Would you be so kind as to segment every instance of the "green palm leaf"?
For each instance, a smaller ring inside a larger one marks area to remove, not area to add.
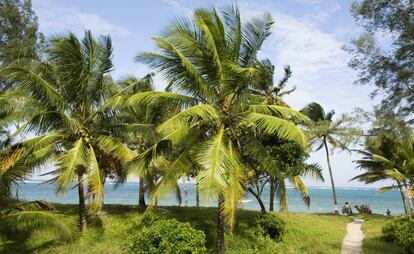
[[[60,193],[64,191],[73,184],[77,174],[78,167],[84,167],[87,165],[88,157],[88,150],[87,146],[82,139],[78,139],[78,140],[74,142],[72,146],[67,152],[62,154],[58,159],[58,168],[57,170],[59,174],[56,179],[57,193]]]
[[[287,120],[272,116],[264,114],[254,113],[250,113],[246,116],[248,120],[254,123],[257,129],[262,132],[269,135],[274,136],[274,135],[283,140],[293,141],[306,148],[307,146],[307,138],[303,131],[298,128],[295,124]]]
[[[88,147],[88,162],[86,168],[88,176],[88,194],[92,201],[89,208],[92,213],[96,213],[100,208],[103,201],[103,195],[104,191],[102,181],[103,181],[97,159],[94,151],[92,147]]]

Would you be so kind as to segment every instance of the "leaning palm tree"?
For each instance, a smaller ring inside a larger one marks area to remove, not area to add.
[[[103,195],[102,172],[99,166],[102,155],[107,155],[121,162],[129,160],[131,155],[129,150],[120,140],[113,137],[107,128],[102,128],[102,123],[115,116],[115,112],[107,108],[116,103],[124,90],[112,96],[111,91],[104,80],[105,74],[111,70],[112,45],[109,37],[102,37],[97,41],[90,32],[86,32],[84,37],[81,41],[73,34],[53,38],[47,51],[47,58],[43,60],[18,60],[0,71],[0,75],[13,81],[26,92],[27,96],[38,103],[41,109],[35,114],[21,127],[19,131],[35,133],[40,135],[32,147],[27,148],[29,158],[35,158],[41,154],[52,154],[52,161],[57,161],[53,180],[57,185],[56,193],[61,193],[77,184],[79,199],[79,225],[81,230],[86,229],[86,207],[85,198],[89,199],[89,207],[91,212],[97,212],[102,204]],[[18,164],[30,171],[34,167],[23,158]],[[47,143],[45,147],[37,149],[39,143]],[[85,197],[85,186],[89,195]]]
[[[412,198],[414,195],[414,138],[410,137],[403,140],[399,140],[397,143],[397,148],[394,153],[387,153],[383,155],[375,154],[364,151],[357,151],[364,156],[356,162],[360,168],[367,170],[365,173],[358,175],[350,180],[357,180],[362,181],[368,184],[384,180],[392,180],[397,184],[395,184],[381,188],[380,191],[388,191],[393,189],[397,189],[400,191],[403,204],[406,214],[413,214]]]
[[[135,159],[143,168],[154,155],[163,151],[158,147],[168,142],[173,147],[186,147],[175,158],[170,168],[159,182],[159,186],[173,186],[177,179],[191,167],[192,160],[201,168],[196,177],[205,201],[214,196],[218,201],[217,238],[216,245],[217,253],[224,253],[224,239],[225,223],[233,228],[235,224],[235,216],[237,205],[244,193],[244,186],[251,170],[243,155],[248,154],[267,168],[271,158],[258,137],[257,133],[264,133],[276,138],[294,141],[304,146],[308,144],[305,135],[291,120],[304,120],[303,115],[289,108],[271,105],[257,105],[252,103],[248,94],[253,81],[257,78],[256,55],[264,41],[269,35],[273,21],[269,13],[241,24],[239,10],[235,7],[220,14],[216,9],[196,9],[192,20],[182,18],[174,20],[162,36],[154,39],[161,52],[155,53],[140,53],[136,59],[160,71],[169,82],[166,92],[149,92],[133,95],[128,102],[132,105],[136,103],[148,105],[175,105],[183,110],[156,128],[163,138]]]
[[[325,111],[322,106],[317,103],[309,103],[305,108],[300,111],[308,116],[313,123],[310,128],[311,140],[311,145],[316,147],[315,152],[323,148],[325,149],[328,168],[330,176],[331,185],[333,194],[334,210],[335,213],[339,213],[338,209],[336,192],[330,158],[328,145],[330,145],[332,149],[347,149],[346,143],[344,138],[348,138],[348,130],[344,126],[344,118],[334,122],[333,118],[335,111],[333,110],[327,113]]]

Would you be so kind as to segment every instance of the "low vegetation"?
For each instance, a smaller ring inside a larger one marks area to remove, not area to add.
[[[384,216],[380,215],[365,215],[364,218],[365,222],[363,223],[362,227],[364,234],[363,248],[364,254],[401,254],[406,253],[403,249],[396,245],[384,241],[383,236],[383,228],[386,223],[392,220],[393,217]]]
[[[0,243],[0,253],[32,253],[34,249],[38,253],[129,253],[135,241],[140,238],[142,234],[150,234],[167,230],[158,226],[170,226],[174,224],[180,225],[178,229],[170,229],[170,234],[165,234],[163,240],[175,241],[171,237],[178,231],[183,232],[192,231],[191,242],[187,239],[183,242],[190,243],[201,243],[205,234],[205,245],[207,253],[213,253],[215,248],[217,208],[177,207],[163,207],[156,210],[157,216],[149,215],[135,206],[117,205],[105,205],[99,217],[89,218],[89,229],[71,244],[67,244],[57,239],[53,234],[45,232],[32,234],[23,249],[18,242],[8,244],[6,249],[5,243]],[[268,215],[279,221],[284,221],[279,224],[284,225],[283,234],[280,239],[273,239],[268,235],[257,229],[266,224],[258,211],[239,210],[237,224],[232,235],[228,231],[225,236],[227,253],[328,253],[340,253],[342,239],[345,235],[345,226],[349,219],[345,217],[328,214],[286,214]],[[70,217],[77,218],[77,207],[73,205],[56,205],[57,209]],[[157,221],[162,221],[157,227]],[[199,253],[202,253],[202,245]]]
[[[389,221],[384,225],[383,230],[383,239],[386,241],[397,245],[403,247],[406,253],[414,253],[414,219],[409,216],[402,216]]]

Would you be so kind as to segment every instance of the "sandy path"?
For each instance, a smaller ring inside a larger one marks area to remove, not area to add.
[[[357,219],[352,222],[347,224],[347,233],[343,241],[342,245],[342,249],[341,253],[344,254],[362,254],[362,243],[364,236],[361,227],[363,220],[359,220]]]

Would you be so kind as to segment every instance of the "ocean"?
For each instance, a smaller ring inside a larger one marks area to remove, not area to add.
[[[373,212],[379,214],[384,214],[387,209],[391,210],[392,214],[403,214],[404,211],[401,199],[400,193],[396,190],[383,193],[379,193],[378,189],[366,188],[337,188],[338,204],[340,211],[345,202],[349,202],[351,206],[365,204],[369,205]],[[296,190],[291,188],[288,189],[288,204],[289,212],[300,213],[328,213],[333,211],[332,190],[327,187],[308,187],[311,200],[310,208],[306,206],[301,199],[300,193]],[[18,192],[18,196],[20,200],[46,200],[52,202],[74,204],[78,203],[77,189],[71,189],[62,196],[55,196],[55,185],[48,183],[44,183],[36,181],[28,181],[19,185]],[[121,185],[117,185],[113,183],[105,183],[105,190],[104,199],[105,204],[130,204],[134,205],[138,203],[138,183],[134,182],[128,182]],[[252,210],[259,210],[259,206],[256,200],[251,194],[247,194],[240,203],[239,207]],[[159,205],[174,206],[179,204],[174,194],[169,197],[165,197],[159,200]],[[188,199],[189,206],[195,206],[195,185],[191,183],[187,183],[189,201]],[[263,193],[263,200],[267,210],[269,203],[269,194],[266,188]],[[200,204],[203,206],[216,206],[216,202],[212,200],[206,202],[201,199]],[[276,209],[278,209],[277,200],[275,200]]]

